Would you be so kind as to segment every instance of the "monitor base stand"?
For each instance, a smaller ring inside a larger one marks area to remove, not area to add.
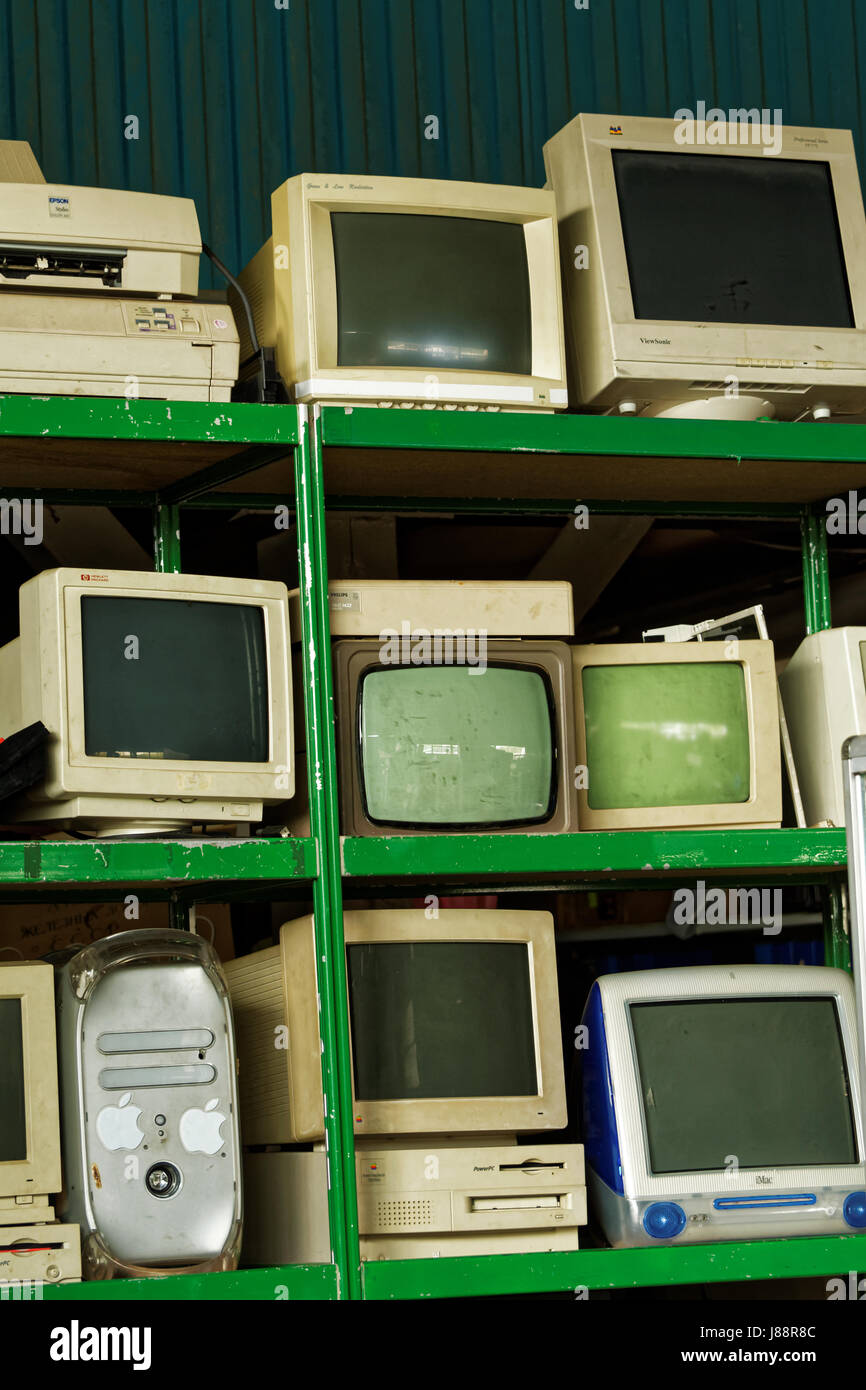
[[[641,412],[644,417],[718,420],[723,421],[750,421],[775,416],[775,407],[763,397],[743,394],[734,396],[693,397],[678,401],[663,400],[653,404]]]

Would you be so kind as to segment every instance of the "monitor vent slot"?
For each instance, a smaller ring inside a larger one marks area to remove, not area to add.
[[[378,1202],[376,1209],[376,1223],[377,1229],[395,1228],[402,1229],[409,1227],[429,1226],[433,1224],[433,1206],[429,1199],[396,1199]]]
[[[771,392],[779,394],[804,395],[811,387],[803,386],[755,381],[746,381],[738,379],[737,384],[738,394],[746,394]],[[726,380],[714,380],[692,381],[688,389],[692,391],[717,391],[723,393],[729,389],[730,379]]]

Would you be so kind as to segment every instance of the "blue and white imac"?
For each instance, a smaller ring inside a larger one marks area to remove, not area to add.
[[[857,1026],[853,983],[845,971],[823,967],[748,965],[662,969],[602,976],[593,985],[582,1022],[589,1028],[583,1080],[584,1138],[589,1191],[597,1219],[612,1247],[627,1247],[857,1232],[866,1228],[866,1159],[858,1082]]]

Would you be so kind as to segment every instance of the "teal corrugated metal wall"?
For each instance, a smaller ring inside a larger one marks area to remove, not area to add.
[[[589,0],[584,9],[571,0],[34,0],[0,0],[0,136],[30,139],[49,180],[186,194],[196,199],[205,237],[232,265],[241,266],[266,236],[270,190],[300,170],[413,175],[536,184],[543,182],[542,143],[578,110],[618,114],[671,115],[679,106],[780,107],[786,123],[851,127],[863,162],[861,71],[866,79],[866,5],[860,0]],[[431,115],[439,120],[439,139],[427,139],[424,126]],[[138,139],[126,139],[130,115],[138,118]]]

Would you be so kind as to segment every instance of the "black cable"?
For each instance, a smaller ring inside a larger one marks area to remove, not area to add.
[[[260,346],[255,328],[253,312],[247,296],[239,282],[207,244],[202,241],[202,250],[208,257],[219,272],[234,289],[244,307],[248,324],[250,339],[254,354],[259,354]]]

